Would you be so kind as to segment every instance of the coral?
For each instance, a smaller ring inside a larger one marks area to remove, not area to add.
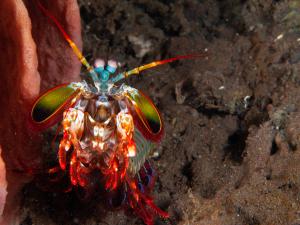
[[[6,172],[7,188],[7,196],[6,201],[1,201],[5,206],[1,224],[19,224],[18,208],[20,191],[25,184],[32,179],[31,175],[37,171],[41,164],[41,139],[39,135],[32,132],[28,127],[27,121],[29,114],[29,108],[33,101],[38,95],[40,91],[40,87],[44,88],[50,85],[57,84],[79,78],[79,74],[80,64],[68,50],[65,50],[65,41],[61,39],[56,30],[49,28],[49,24],[41,13],[36,8],[34,1],[8,0],[4,0],[0,2],[0,46],[1,52],[0,69],[1,73],[0,84],[1,95],[0,100],[1,107],[0,114],[0,144],[2,148],[2,157],[5,163],[5,169],[1,170],[1,179]],[[70,0],[65,2],[57,1],[51,3],[51,7],[55,11],[70,33],[76,37],[75,39],[81,47],[79,15],[78,7],[76,1]],[[4,191],[1,191],[1,199],[5,198]],[[2,204],[0,208],[4,208]]]

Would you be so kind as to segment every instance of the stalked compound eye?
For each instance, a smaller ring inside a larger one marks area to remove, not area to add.
[[[106,70],[112,74],[116,71],[117,67],[117,62],[113,60],[109,60],[106,67]]]
[[[96,72],[98,73],[104,70],[105,62],[103,59],[99,59],[99,58],[95,60],[94,65]]]

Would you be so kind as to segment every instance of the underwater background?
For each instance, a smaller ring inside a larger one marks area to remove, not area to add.
[[[153,165],[159,175],[152,194],[158,206],[170,213],[170,220],[157,219],[155,225],[171,224],[185,225],[300,225],[300,4],[297,0],[139,0],[117,1],[96,0],[56,1],[48,6],[79,46],[83,48],[83,53],[91,63],[97,58],[118,60],[123,70],[154,61],[181,55],[207,52],[209,57],[180,61],[158,67],[126,80],[126,84],[141,90],[151,98],[160,111],[165,124],[165,137],[153,154]],[[142,225],[143,221],[135,216],[124,214],[123,210],[109,211],[101,204],[101,195],[87,202],[80,201],[74,193],[55,193],[42,191],[33,176],[23,174],[24,168],[39,168],[55,159],[55,154],[49,153],[55,129],[36,137],[26,131],[25,115],[33,99],[42,91],[57,84],[79,80],[80,66],[70,49],[54,26],[37,11],[32,1],[18,0],[15,4],[22,4],[22,8],[32,25],[32,30],[28,26],[26,34],[22,21],[4,20],[0,23],[0,31],[7,29],[0,36],[0,48],[4,54],[0,59],[1,76],[0,80],[1,104],[0,124],[2,156],[6,166],[7,188],[9,204],[4,210],[4,216],[12,214],[6,222],[18,217],[18,222],[2,224],[43,225],[98,225],[102,224],[131,225]],[[7,0],[0,4],[1,17],[13,7]],[[15,18],[23,11],[13,10],[8,14]],[[21,51],[32,54],[25,58]],[[27,60],[33,60],[31,64],[26,67]],[[26,42],[18,41],[21,35]]]

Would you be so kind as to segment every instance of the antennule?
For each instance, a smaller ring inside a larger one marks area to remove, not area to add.
[[[67,41],[69,45],[72,49],[75,54],[79,60],[86,68],[91,75],[94,81],[98,81],[98,79],[94,71],[94,68],[88,63],[86,59],[83,55],[82,53],[76,45],[71,39],[70,37],[63,28],[62,26],[55,17],[55,16],[50,13],[40,2],[39,0],[35,0],[37,5],[44,14],[54,23],[61,33],[66,41]]]
[[[129,71],[118,74],[116,77],[112,78],[112,83],[117,82],[123,79],[135,74],[139,74],[141,71],[145,70],[161,65],[169,63],[175,61],[183,59],[204,58],[203,57],[208,57],[208,53],[199,53],[201,54],[196,54],[182,55],[175,57],[163,60],[151,62],[151,63],[140,66],[133,69]]]

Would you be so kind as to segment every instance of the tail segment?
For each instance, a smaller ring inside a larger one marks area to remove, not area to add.
[[[142,219],[146,225],[153,225],[155,217],[159,216],[163,218],[168,218],[169,214],[156,206],[150,194],[154,186],[156,178],[156,173],[147,160],[144,165],[136,176],[132,178],[126,175],[123,186],[119,192],[114,196],[110,196],[109,200],[111,207],[116,207],[116,205],[113,205],[112,202],[119,202],[121,206],[133,211],[136,215]]]

